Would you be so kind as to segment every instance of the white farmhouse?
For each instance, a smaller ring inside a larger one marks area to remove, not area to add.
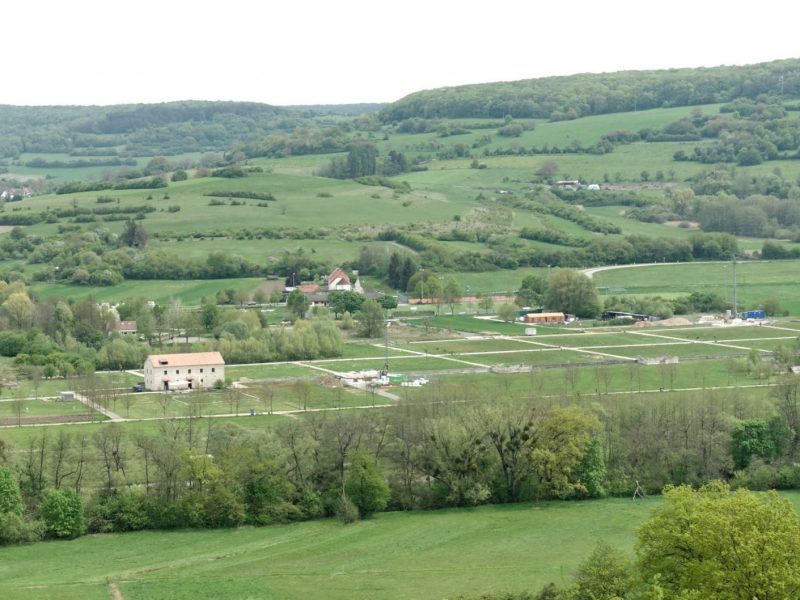
[[[144,364],[145,388],[152,391],[174,391],[190,389],[205,389],[212,388],[217,381],[224,381],[225,377],[224,370],[225,362],[219,352],[201,352],[193,353],[149,355]]]

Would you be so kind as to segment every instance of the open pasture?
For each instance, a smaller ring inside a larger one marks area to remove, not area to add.
[[[555,502],[434,511],[384,513],[347,527],[331,519],[284,526],[208,531],[144,532],[87,536],[77,540],[0,549],[3,572],[0,593],[4,598],[75,600],[109,598],[109,583],[115,583],[126,600],[219,598],[361,600],[436,600],[479,591],[531,591],[569,575],[591,551],[595,540],[603,540],[632,554],[634,530],[660,502],[655,498],[635,503],[623,498],[589,502]]]
[[[399,194],[389,188],[363,185],[354,182],[310,176],[257,173],[241,179],[205,178],[173,183],[166,189],[150,190],[120,190],[31,197],[17,203],[22,211],[70,206],[73,202],[79,206],[95,206],[98,195],[109,195],[120,199],[120,205],[151,205],[156,211],[148,213],[144,224],[150,233],[189,233],[261,227],[319,227],[418,222],[422,213],[426,219],[450,221],[466,201],[471,206],[476,205],[471,194],[449,196],[442,193],[421,189]],[[206,193],[254,192],[274,194],[275,201],[237,199],[238,204],[232,206],[225,197],[208,197]],[[46,233],[56,231],[58,225],[41,223],[28,228],[33,233]],[[124,225],[120,222],[109,222],[107,227],[119,233]],[[212,200],[223,203],[211,205]]]
[[[476,339],[456,339],[447,340],[430,340],[411,342],[407,343],[404,347],[411,350],[433,354],[457,354],[468,352],[505,351],[516,350],[526,350],[531,348],[530,344],[511,339],[496,338]]]
[[[267,384],[249,384],[243,388],[227,390],[223,392],[192,392],[180,394],[150,393],[130,394],[120,398],[116,405],[116,411],[124,417],[134,419],[170,418],[192,416],[237,415],[247,415],[252,410],[257,413],[266,413],[271,411],[286,411],[343,406],[355,406],[364,404],[363,398],[347,390],[335,387],[327,387],[314,382],[304,385],[289,383],[271,382]]]
[[[766,339],[788,337],[792,337],[792,332],[768,326],[733,326],[731,327],[701,327],[674,329],[662,329],[657,327],[641,330],[645,333],[661,334],[666,336],[682,338],[691,340],[724,341],[728,340],[732,341],[754,339]],[[794,337],[800,335],[799,331]]]
[[[633,358],[640,357],[650,358],[666,356],[689,357],[703,357],[733,356],[747,354],[748,347],[736,348],[726,345],[710,343],[688,342],[684,343],[661,344],[645,346],[618,347],[607,350],[614,354]],[[602,352],[599,348],[597,351]]]
[[[473,316],[463,315],[457,315],[455,316],[437,316],[430,319],[430,325],[441,328],[479,334],[502,334],[514,336],[519,336],[524,335],[526,325],[514,322],[512,323],[486,319],[480,319]],[[545,335],[549,332],[554,333],[560,332],[560,328],[554,327],[537,327],[537,335]],[[416,324],[423,325],[420,321],[416,321]]]
[[[219,598],[361,600],[434,600],[486,592],[534,592],[550,581],[560,582],[568,578],[601,540],[632,556],[635,530],[660,503],[658,496],[635,502],[625,498],[578,502],[548,502],[433,511],[381,513],[368,520],[345,526],[332,519],[275,527],[92,535],[75,540],[0,549],[3,572],[0,595],[23,600],[97,600],[109,598],[109,583],[117,586],[126,600]],[[796,508],[800,505],[800,493],[783,492]]]
[[[452,357],[459,360],[449,360],[432,356],[421,356],[417,354],[395,354],[390,356],[391,372],[417,372],[464,368],[468,366],[457,357]],[[363,359],[342,359],[307,361],[307,364],[333,372],[343,372],[367,370],[379,370],[383,368],[384,358],[365,358]]]
[[[768,351],[772,352],[781,347],[787,347],[792,348],[796,347],[796,337],[780,339],[782,338],[742,340],[737,340],[733,343],[738,346],[742,346],[750,348],[754,348],[761,351]]]
[[[586,333],[574,334],[570,332],[562,335],[554,335],[546,336],[541,339],[537,336],[529,336],[522,339],[535,343],[567,347],[579,347],[612,346],[640,343],[638,339],[634,337],[629,333],[622,331],[613,333],[595,332],[587,329]]]
[[[104,420],[103,416],[77,401],[63,402],[53,399],[43,399],[9,400],[0,400],[0,425],[10,425],[52,422]]]
[[[226,366],[226,375],[235,381],[243,377],[253,379],[266,379],[283,378],[306,377],[318,376],[319,372],[309,367],[296,363],[281,362],[272,364],[234,365]]]
[[[491,353],[481,353],[463,354],[455,357],[488,365],[526,365],[541,366],[591,363],[602,359],[591,354],[574,351],[542,348],[540,349],[532,348],[527,351]]]
[[[732,287],[733,281],[732,264],[728,262],[712,262],[708,263],[688,263],[676,265],[658,265],[612,269],[595,273],[594,280],[600,293],[608,295],[632,295],[674,293],[689,294],[693,292],[712,292],[732,303]],[[792,314],[800,314],[800,261],[788,260],[784,261],[760,261],[742,262],[737,265],[738,305],[741,310],[758,307],[760,302],[768,298],[775,298]]]
[[[264,283],[264,278],[233,278],[231,279],[194,280],[127,280],[116,286],[99,286],[53,283],[35,283],[30,287],[38,297],[43,300],[54,298],[71,298],[79,301],[91,296],[99,302],[117,302],[131,298],[142,298],[155,301],[160,304],[166,304],[173,298],[180,300],[184,305],[199,305],[202,298],[213,299],[217,291],[225,289],[245,290],[251,292]]]
[[[655,393],[663,400],[671,402],[677,399],[688,402],[696,402],[710,394],[718,394],[719,398],[727,398],[732,394],[746,395],[747,403],[758,403],[769,394],[768,381],[755,378],[734,369],[729,359],[680,362],[674,365],[641,365],[632,360],[626,363],[604,364],[601,356],[594,366],[590,355],[586,354],[572,366],[545,368],[535,368],[531,371],[519,373],[463,374],[454,373],[436,376],[430,385],[419,388],[403,388],[402,397],[420,401],[474,400],[480,402],[491,402],[501,391],[504,398],[520,401],[534,401],[545,405],[558,402],[567,395],[594,395],[606,402],[623,403],[630,394]],[[673,392],[669,390],[696,389],[705,388],[701,396],[696,392]],[[715,391],[714,387],[743,386],[743,390],[724,389]]]

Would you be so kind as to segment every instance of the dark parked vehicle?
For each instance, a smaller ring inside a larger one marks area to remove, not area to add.
[[[136,383],[133,387],[133,391],[136,392],[143,392],[145,388],[143,382],[139,382],[141,383]]]

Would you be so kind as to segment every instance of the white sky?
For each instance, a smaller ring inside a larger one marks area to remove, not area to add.
[[[772,0],[756,2],[689,0],[526,0],[327,0],[3,0],[0,6],[2,37],[0,104],[108,104],[189,99],[258,101],[277,105],[367,102],[390,102],[417,90],[461,84],[616,70],[745,64],[800,56],[800,2]]]

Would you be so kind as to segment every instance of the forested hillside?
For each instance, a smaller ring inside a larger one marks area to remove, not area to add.
[[[631,71],[551,77],[518,81],[469,85],[423,91],[412,94],[382,110],[381,117],[385,122],[400,121],[413,117],[432,118],[496,118],[510,115],[516,118],[544,118],[556,121],[592,115],[665,107],[686,106],[726,102],[742,97],[754,99],[761,94],[795,96],[800,95],[800,60],[789,59],[744,66],[725,66],[710,68]]]
[[[250,143],[268,134],[289,132],[301,125],[313,124],[320,126],[330,123],[337,116],[359,114],[369,109],[376,109],[374,105],[344,106],[340,112],[336,106],[281,108],[265,104],[242,102],[216,102],[184,101],[171,103],[106,106],[0,106],[0,157],[15,157],[23,153],[60,153],[78,157],[102,157],[106,162],[113,157],[228,150],[233,143]],[[319,116],[322,122],[314,121]]]

